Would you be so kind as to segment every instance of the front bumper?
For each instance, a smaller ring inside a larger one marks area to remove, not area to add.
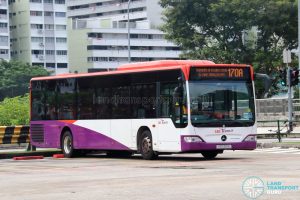
[[[184,139],[185,136],[181,136],[181,151],[184,152],[198,152],[212,150],[252,150],[256,149],[257,142],[255,141],[245,141],[233,143],[227,142],[226,144],[225,142],[221,143],[215,143],[197,142],[187,143]]]

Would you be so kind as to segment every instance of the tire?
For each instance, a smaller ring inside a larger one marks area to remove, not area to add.
[[[108,157],[115,158],[130,158],[133,154],[132,152],[128,151],[109,151],[106,153]]]
[[[215,157],[221,152],[217,151],[206,151],[201,153],[203,157],[207,160],[211,160],[216,158]]]
[[[75,151],[73,145],[73,137],[70,131],[65,131],[63,134],[63,135],[61,143],[61,148],[65,157],[68,158],[70,158],[75,156]]]
[[[139,147],[139,151],[141,154],[143,158],[143,159],[148,160],[152,160],[157,158],[158,156],[158,154],[157,153],[153,151],[153,144],[151,132],[149,130],[145,130],[144,132],[143,130],[141,137],[140,136]]]

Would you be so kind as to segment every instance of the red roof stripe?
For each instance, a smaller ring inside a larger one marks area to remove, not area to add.
[[[243,67],[247,67],[250,65],[230,64],[214,64],[213,62],[205,60],[164,60],[160,61],[143,62],[135,63],[131,63],[123,65],[120,66],[116,71],[100,72],[89,73],[73,74],[66,74],[54,76],[40,77],[32,78],[31,81],[44,80],[48,80],[68,78],[90,77],[94,76],[111,75],[115,74],[132,73],[151,71],[163,70],[176,69],[182,69],[183,72],[185,76],[186,80],[188,80],[189,76],[190,68],[191,66],[208,67],[225,67],[236,66]],[[251,69],[252,75],[253,78],[253,69]]]

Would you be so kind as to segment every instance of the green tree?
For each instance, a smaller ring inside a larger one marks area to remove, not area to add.
[[[0,103],[0,124],[1,126],[22,125],[28,125],[29,123],[29,95],[27,94],[25,95],[12,98],[6,98],[1,102]]]
[[[297,0],[252,0],[250,1],[240,0],[160,0],[161,5],[164,9],[164,16],[165,24],[161,27],[166,34],[166,38],[173,41],[182,48],[183,52],[182,58],[195,59],[206,59],[211,60],[217,63],[244,63],[253,65],[256,72],[260,72],[270,74],[278,69],[282,64],[282,49],[287,48],[292,49],[297,47]],[[256,94],[261,97],[261,91]]]
[[[12,97],[16,96],[23,95],[28,92],[29,84],[31,77],[45,76],[49,75],[49,72],[42,67],[38,66],[32,66],[28,64],[23,63],[19,61],[12,61],[8,62],[3,60],[1,61],[0,62],[0,100],[2,100],[6,97]]]

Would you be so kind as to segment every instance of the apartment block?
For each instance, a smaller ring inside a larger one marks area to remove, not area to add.
[[[0,0],[0,59],[8,61],[9,59],[10,61],[10,49],[9,24],[9,19],[8,4],[8,0]]]
[[[68,73],[69,71],[68,67],[67,32],[66,0],[10,0],[9,3],[10,17],[11,49],[11,58],[32,64],[30,65],[37,65],[42,66],[56,74]]]
[[[132,0],[128,7],[128,0],[67,0],[68,18],[69,58],[70,72],[79,72],[113,70],[118,66],[122,64],[128,63],[128,42],[130,42],[130,46],[131,62],[135,62],[170,59],[178,59],[181,52],[179,48],[173,43],[164,39],[164,33],[157,28],[162,24],[161,15],[162,9],[159,5],[157,0]],[[128,22],[128,10],[129,12],[129,25]],[[130,34],[128,34],[128,25],[129,29]]]

